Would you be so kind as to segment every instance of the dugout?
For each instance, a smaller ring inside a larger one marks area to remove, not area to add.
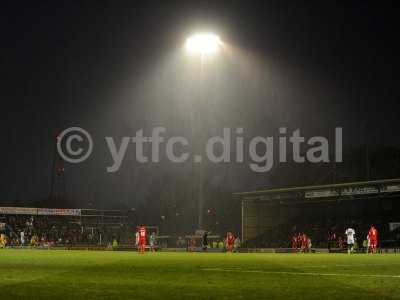
[[[392,179],[311,186],[263,189],[247,192],[235,193],[233,197],[240,197],[242,213],[242,241],[247,242],[254,240],[275,228],[281,228],[282,234],[286,234],[300,223],[305,227],[309,224],[322,223],[328,220],[332,223],[339,224],[347,224],[356,220],[362,220],[366,223],[371,222],[381,222],[385,228],[381,228],[381,232],[388,233],[393,230],[399,230],[400,222],[400,178]],[[287,239],[287,236],[281,237]]]

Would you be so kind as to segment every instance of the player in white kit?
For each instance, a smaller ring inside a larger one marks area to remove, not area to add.
[[[138,249],[139,243],[139,231],[136,231],[135,234],[135,245]]]
[[[347,237],[347,242],[348,254],[349,254],[353,253],[354,249],[355,237],[355,230],[352,228],[347,228],[345,232],[345,234]]]
[[[24,231],[21,231],[20,234],[20,240],[21,246],[24,246],[25,244],[25,235]]]

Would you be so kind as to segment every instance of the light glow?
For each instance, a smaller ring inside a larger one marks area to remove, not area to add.
[[[189,53],[196,53],[204,55],[205,54],[210,54],[214,53],[218,51],[222,43],[219,37],[219,36],[216,35],[212,33],[199,33],[201,34],[196,34],[190,37],[186,40],[186,48]]]

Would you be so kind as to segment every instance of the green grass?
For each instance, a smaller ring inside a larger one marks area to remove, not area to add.
[[[134,252],[67,251],[57,250],[11,250],[0,250],[0,299],[152,299],[308,299],[400,299],[400,255],[386,255],[304,254],[243,254],[179,253],[147,253],[141,256]]]

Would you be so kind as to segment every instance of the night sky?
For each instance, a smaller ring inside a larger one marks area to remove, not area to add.
[[[199,86],[188,89],[180,52],[186,36],[199,29],[213,30],[236,51],[231,58],[216,63],[216,76],[211,66],[208,90],[202,93],[210,102],[200,113],[204,115],[204,131],[206,135],[221,134],[223,127],[244,127],[247,135],[276,135],[279,127],[300,128],[305,136],[322,135],[331,137],[336,126],[343,126],[344,152],[349,153],[367,145],[372,149],[389,146],[398,147],[399,75],[398,14],[391,2],[382,3],[365,1],[339,2],[262,1],[260,5],[255,1],[182,1],[72,2],[19,2],[2,3],[1,13],[1,121],[2,129],[0,181],[0,205],[28,205],[49,197],[55,134],[70,126],[81,126],[93,135],[95,149],[89,160],[79,165],[65,164],[65,198],[56,202],[45,202],[47,206],[97,207],[110,208],[137,207],[147,202],[158,203],[159,199],[176,199],[173,205],[187,211],[194,208],[184,203],[192,203],[189,187],[193,173],[190,163],[177,166],[163,159],[160,163],[140,164],[134,161],[134,151],[130,151],[119,172],[110,174],[104,168],[112,163],[104,142],[104,136],[132,136],[141,128],[148,131],[155,126],[165,126],[170,136],[177,134],[186,136],[190,115],[186,107],[188,99],[199,90]],[[273,185],[270,176],[279,170],[278,166],[268,173],[254,173],[244,164],[221,164],[207,166],[205,189],[216,199],[235,191],[251,190],[259,186]]]

